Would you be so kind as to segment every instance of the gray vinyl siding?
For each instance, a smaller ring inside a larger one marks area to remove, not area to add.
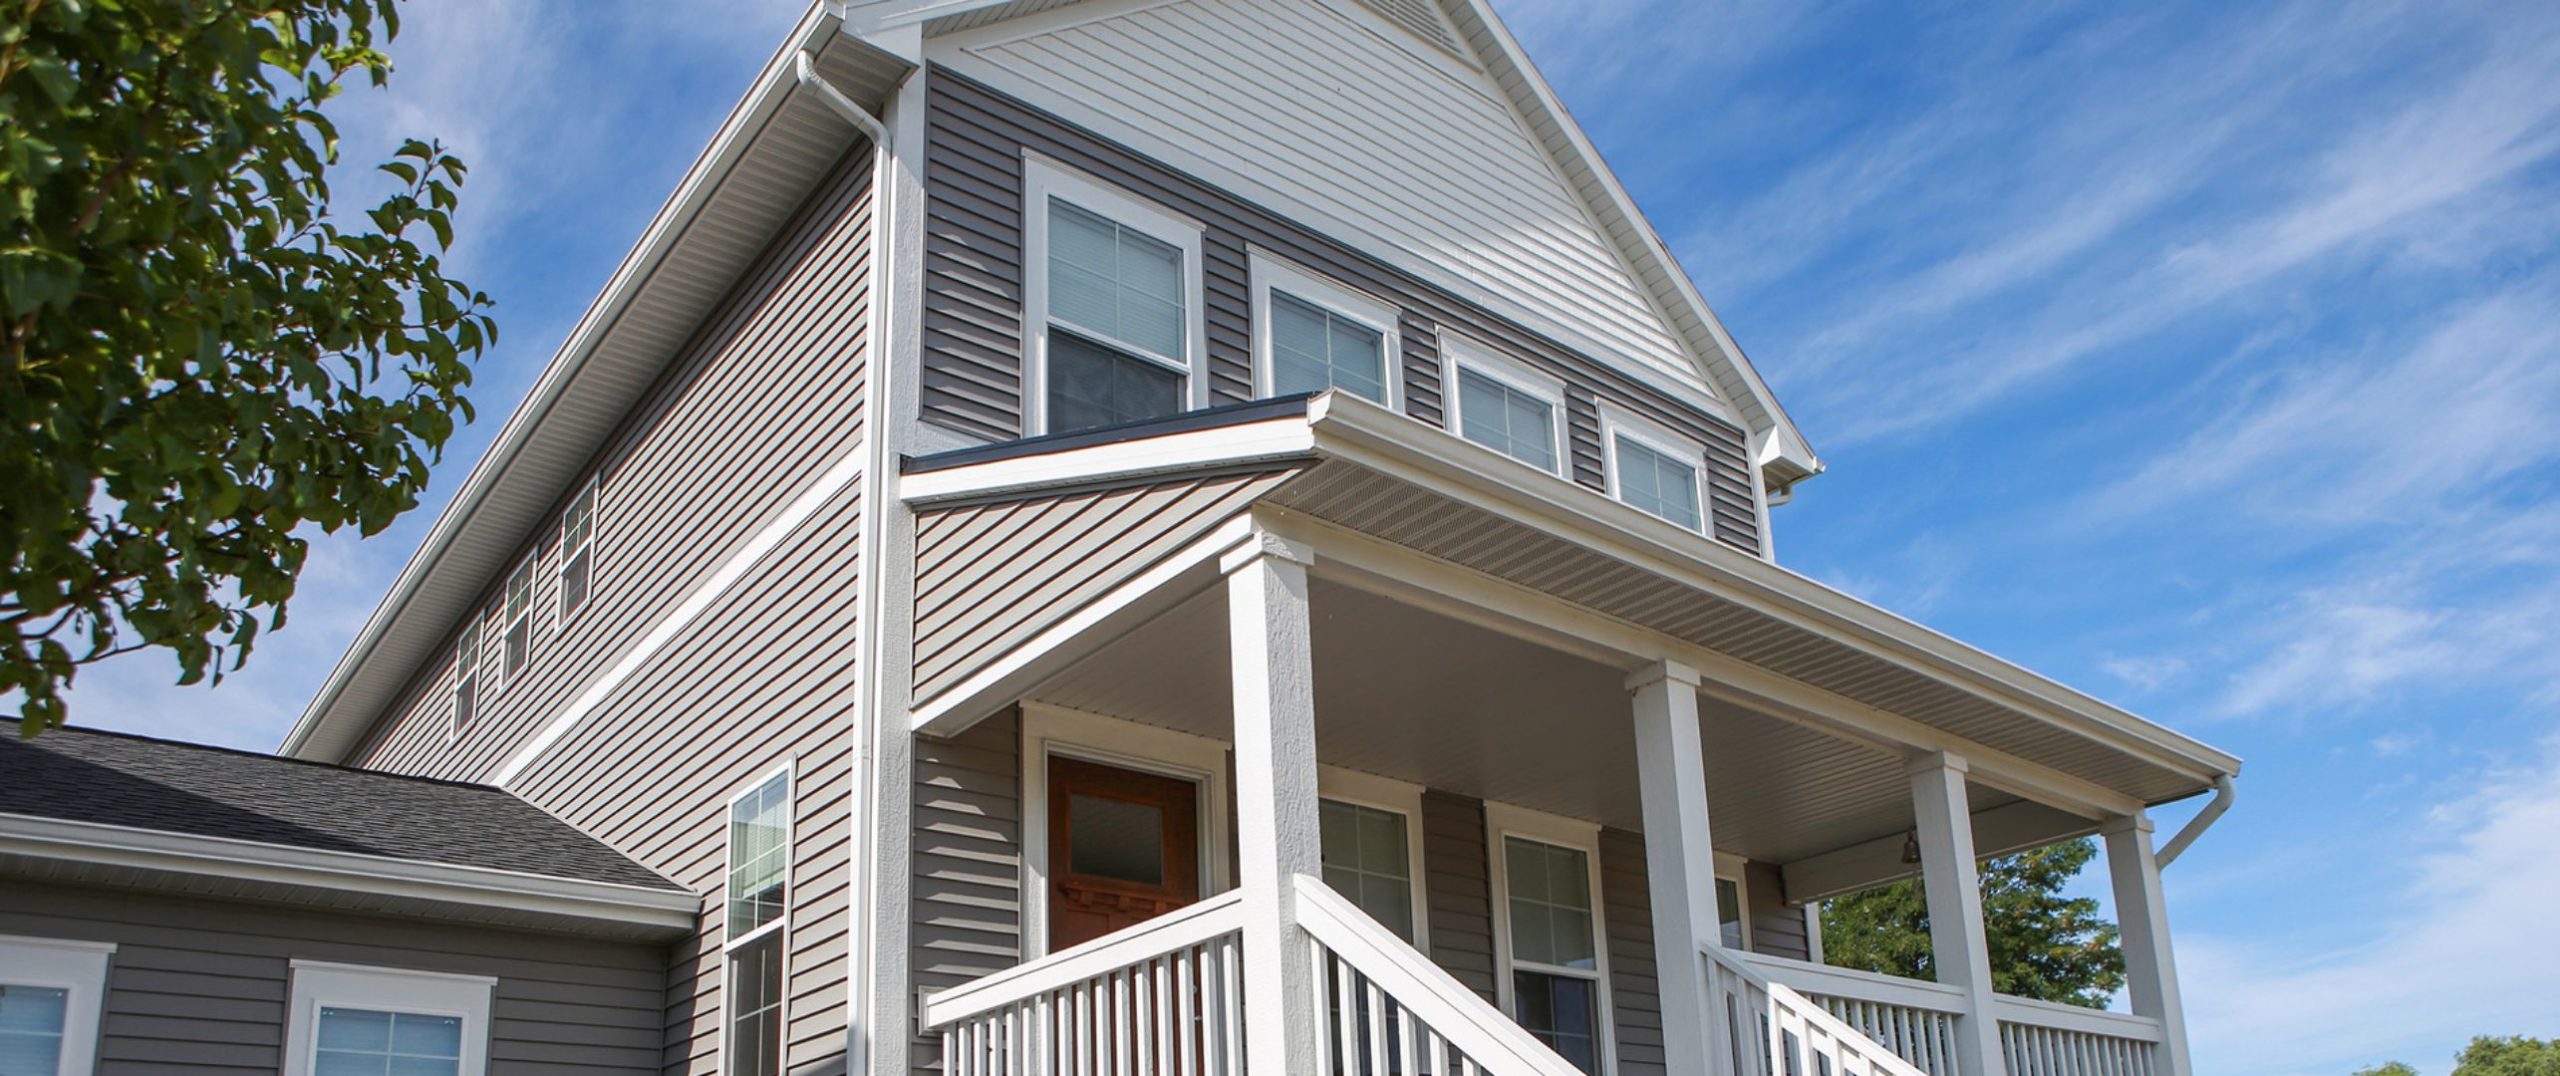
[[[950,70],[936,66],[929,76],[924,342],[919,403],[924,420],[982,439],[1002,441],[1023,435],[1022,363],[1025,353],[1023,160],[1026,152],[1038,153],[1203,224],[1204,310],[1213,401],[1242,399],[1250,392],[1250,300],[1245,253],[1249,244],[1399,305],[1409,414],[1435,424],[1446,421],[1435,333],[1454,333],[1567,382],[1586,421],[1573,425],[1574,480],[1602,489],[1596,405],[1603,401],[1657,421],[1706,445],[1715,512],[1714,537],[1755,554],[1760,546],[1749,484],[1745,433],[1730,422],[1668,397],[1627,374],[1309,229]]]
[[[786,1058],[793,1067],[835,1059],[844,1052],[848,1013],[850,781],[858,728],[858,538],[863,518],[858,489],[849,486],[735,585],[730,596],[669,645],[660,659],[621,687],[514,783],[514,792],[707,898],[697,935],[672,952],[665,1004],[665,1060],[670,1073],[712,1073],[719,1050],[728,802],[787,763],[793,771],[795,812],[787,931]]]
[[[102,1023],[97,1075],[275,1076],[282,1061],[293,959],[496,977],[489,1026],[491,1076],[655,1074],[659,1069],[665,963],[662,948],[641,943],[585,939],[124,890],[0,879],[0,934],[113,943]]]
[[[1194,541],[1296,472],[1285,469],[1071,493],[947,509],[922,515],[917,523],[914,640],[915,698],[926,701],[1154,563]]]
[[[1612,1026],[1619,1076],[1654,1076],[1665,1071],[1660,1000],[1646,852],[1641,834],[1623,830],[1603,829],[1599,842],[1605,945],[1609,964]]]
[[[982,722],[952,739],[918,737],[915,744],[913,873],[910,972],[918,997],[1018,965],[1023,949],[1021,762],[1019,718],[1011,713]],[[919,1073],[939,1070],[939,1040],[919,1032],[912,1044],[913,1067]]]
[[[1436,963],[1491,1004],[1497,999],[1496,972],[1486,819],[1481,800],[1431,790],[1422,797],[1424,866],[1430,953]]]
[[[349,764],[470,781],[484,779],[707,576],[858,442],[864,426],[859,404],[866,370],[871,218],[869,156],[859,151],[845,160],[714,313],[587,469],[600,478],[590,602],[567,623],[558,623],[559,518],[566,494],[520,553],[538,561],[528,663],[500,689],[484,680],[474,725],[448,740],[454,667],[452,637]],[[493,609],[501,600],[505,572],[476,609]]]
[[[1745,866],[1746,902],[1750,916],[1752,950],[1758,953],[1795,960],[1810,959],[1810,951],[1802,906],[1784,903],[1781,871],[1776,864],[1754,862]]]
[[[719,1050],[725,803],[751,781],[789,760],[795,765],[795,824],[786,1013],[790,1064],[822,1063],[843,1055],[848,1015],[850,765],[856,701],[858,547],[862,512],[856,481],[843,486],[518,777],[511,790],[710,900],[699,936],[669,954],[657,1037],[670,1073],[711,1073]],[[529,546],[544,559],[535,594],[535,645],[525,668],[456,740],[447,738],[453,660],[441,658],[353,761],[372,768],[482,781],[725,562],[853,451],[863,437],[871,225],[868,153],[856,152],[812,197],[600,455],[601,481],[591,602],[571,623],[554,626],[558,516]]]

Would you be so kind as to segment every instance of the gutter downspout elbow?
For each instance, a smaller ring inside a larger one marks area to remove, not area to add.
[[[822,101],[860,129],[878,146],[885,149],[889,142],[888,132],[881,120],[862,108],[816,71],[814,58],[805,48],[795,54],[795,67],[798,83],[817,92]]]
[[[2215,797],[2206,806],[2165,844],[2156,855],[2156,865],[2164,870],[2173,862],[2228,810],[2236,797],[2236,786],[2232,775],[2218,775],[2214,781]]]

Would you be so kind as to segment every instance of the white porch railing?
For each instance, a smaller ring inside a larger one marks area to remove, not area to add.
[[[1583,1076],[1575,1067],[1317,879],[1302,874],[1295,879],[1297,917],[1306,934],[1330,1012],[1323,1072],[1331,1076],[1380,1076],[1433,1073],[1457,1076]]]
[[[1231,891],[1148,922],[929,997],[923,1005],[923,1023],[941,1032],[948,1076],[1085,1076],[1098,1073],[1233,1076],[1243,1073],[1242,1022],[1243,999],[1239,939],[1244,917],[1240,891]]]
[[[1786,984],[1849,1026],[1892,1051],[1926,1076],[1961,1076],[1955,1057],[1955,1030],[1966,1006],[1964,992],[1938,983],[1727,951],[1726,955],[1749,966],[1770,981]],[[2165,1076],[2157,1057],[2161,1034],[2158,1022],[2143,1017],[1999,995],[1993,1001],[2008,1076]]]
[[[1769,979],[1735,953],[1711,945],[1702,950],[1704,974],[1708,977],[1711,1018],[1722,1019],[1734,1076],[1933,1076],[1798,991]]]
[[[929,997],[923,1004],[923,1025],[941,1034],[946,1073],[957,1076],[1241,1076],[1245,1062],[1240,935],[1245,926],[1242,891],[1231,891],[1146,923]],[[1324,1001],[1322,1076],[1582,1076],[1581,1072],[1315,878],[1295,877],[1295,911],[1317,975],[1306,987]]]

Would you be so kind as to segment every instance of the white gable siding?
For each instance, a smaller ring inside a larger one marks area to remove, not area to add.
[[[953,35],[936,44],[938,61],[1347,240],[1418,274],[1475,293],[1501,312],[1659,383],[1711,393],[1655,306],[1487,77],[1361,8],[1311,0],[1180,0],[1168,4],[1103,0]]]

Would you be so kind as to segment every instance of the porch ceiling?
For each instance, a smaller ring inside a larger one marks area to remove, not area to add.
[[[1321,762],[1638,831],[1642,829],[1630,701],[1621,669],[1322,577],[1311,583],[1318,748]],[[1706,697],[1700,708],[1711,809],[1718,849],[1766,862],[1789,863],[1902,832],[1912,825],[1910,793],[1899,756]],[[1228,633],[1223,588],[1212,587],[1081,658],[1028,695],[1037,701],[1221,739],[1231,735]],[[1977,787],[1976,810],[1998,809],[2016,798]]]

